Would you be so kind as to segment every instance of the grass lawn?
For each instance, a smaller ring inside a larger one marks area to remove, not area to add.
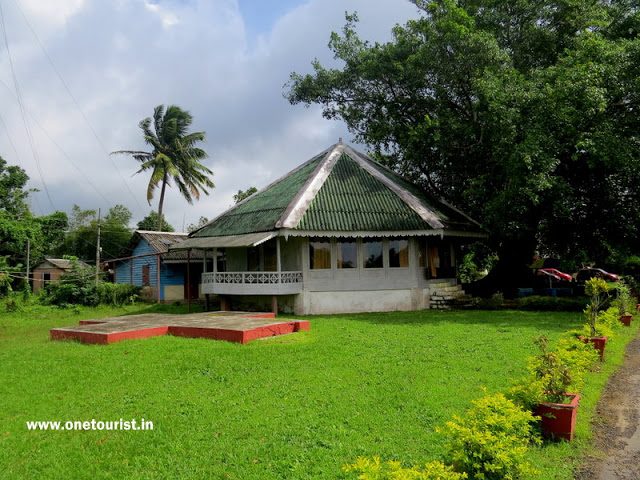
[[[432,311],[311,317],[311,331],[242,345],[204,339],[165,337],[126,341],[106,346],[48,341],[49,328],[77,324],[78,320],[153,310],[159,307],[141,307],[59,310],[35,306],[16,313],[0,313],[0,471],[5,479],[154,479],[158,478],[259,480],[266,479],[353,479],[340,468],[360,455],[400,460],[409,465],[442,458],[445,439],[433,430],[469,406],[484,385],[490,393],[508,390],[511,380],[524,374],[526,356],[536,353],[531,339],[544,332],[552,339],[582,323],[581,313],[497,311]],[[589,445],[588,421],[606,376],[621,361],[623,345],[638,329],[624,329],[601,372],[592,375],[580,413],[577,442],[534,449],[530,460],[544,471],[541,479],[570,479],[573,463]],[[153,431],[27,431],[26,422],[36,420],[68,421],[115,420],[152,420]]]

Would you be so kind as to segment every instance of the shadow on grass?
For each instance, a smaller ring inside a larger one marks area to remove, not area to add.
[[[380,325],[404,325],[452,323],[466,325],[490,325],[498,327],[538,327],[545,330],[562,332],[580,327],[584,321],[583,313],[573,312],[521,311],[515,310],[448,310],[444,311],[432,310],[421,311],[346,314],[307,316],[285,316],[289,318],[297,318],[315,321],[322,321],[322,319],[343,319],[349,321],[365,322]]]

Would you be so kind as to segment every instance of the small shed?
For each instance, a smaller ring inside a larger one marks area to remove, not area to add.
[[[188,237],[188,233],[137,230],[132,241],[133,248],[129,257],[106,261],[114,266],[114,283],[126,283],[143,287],[149,298],[155,298],[165,302],[200,298],[200,281],[203,270],[202,266],[203,252],[199,251],[188,252],[184,251],[168,253],[168,247],[175,244],[179,244]]]
[[[63,274],[69,272],[75,263],[86,269],[92,268],[88,264],[82,261],[78,260],[46,258],[44,262],[37,266],[33,271],[33,291],[36,295],[48,282],[53,282],[58,281]]]

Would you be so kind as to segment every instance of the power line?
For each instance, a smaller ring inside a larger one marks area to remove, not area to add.
[[[122,175],[94,128],[82,109],[80,105],[56,67],[53,61],[47,52],[38,36],[33,28],[20,8],[17,2],[14,2],[25,23],[37,41],[45,56],[49,62],[53,70],[59,79],[71,99],[91,131],[96,140],[107,157],[130,194],[140,209],[144,209],[136,197],[131,190],[128,184]]]
[[[111,207],[111,202],[91,181],[83,172],[75,162],[51,136],[43,126],[37,121],[33,115],[31,115],[27,110],[26,113],[58,150],[71,164],[93,190]],[[1,79],[0,82],[16,100],[18,100],[14,93]],[[5,124],[5,129],[8,131]]]
[[[10,134],[7,126],[3,119],[2,115],[0,113],[0,124],[2,124],[10,144],[14,152],[19,165],[24,171],[24,168],[17,150],[14,144]]]
[[[40,162],[32,135],[25,112],[17,78],[14,67],[8,40],[7,32],[1,2],[0,4],[0,22],[2,23],[3,33],[11,71],[15,89],[20,109],[21,115],[25,128],[28,140],[30,145],[39,175],[50,204],[53,210],[56,210],[53,202],[48,190],[41,167]]]

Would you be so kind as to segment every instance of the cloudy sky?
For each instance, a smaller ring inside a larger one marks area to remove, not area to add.
[[[157,197],[150,206],[146,200],[146,174],[134,175],[139,164],[130,157],[108,155],[111,151],[123,149],[146,150],[138,124],[160,104],[175,104],[193,113],[193,130],[206,132],[208,141],[203,147],[211,157],[204,162],[214,173],[215,190],[191,206],[172,188],[165,201],[166,218],[178,231],[204,216],[211,219],[232,205],[234,192],[254,186],[261,188],[343,137],[348,142],[352,137],[341,123],[323,120],[319,108],[290,105],[282,96],[291,72],[310,73],[314,57],[331,66],[333,59],[327,45],[331,31],[341,31],[345,11],[358,11],[360,37],[375,41],[388,41],[392,27],[418,15],[416,7],[404,0],[1,0],[0,40],[0,154],[9,164],[20,165],[31,176],[30,187],[40,190],[31,197],[32,209],[37,216],[57,210],[70,211],[73,204],[104,211],[119,203],[133,212],[132,226],[157,206]]]

